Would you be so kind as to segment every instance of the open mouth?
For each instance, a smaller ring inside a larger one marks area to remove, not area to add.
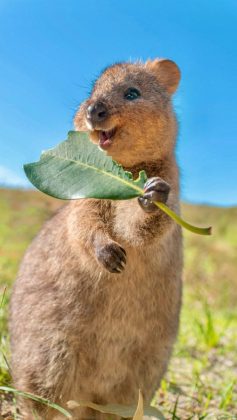
[[[113,128],[113,129],[106,131],[100,130],[98,131],[99,135],[99,145],[102,149],[106,149],[110,147],[113,141],[113,138],[115,134],[116,130],[116,128]]]

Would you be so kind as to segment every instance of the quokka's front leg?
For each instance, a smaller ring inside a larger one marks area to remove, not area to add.
[[[126,261],[126,251],[114,238],[110,228],[113,217],[113,208],[109,200],[86,200],[77,208],[75,205],[73,220],[69,225],[73,226],[70,230],[70,236],[75,244],[74,251],[77,252],[78,231],[80,234],[80,239],[81,245],[87,249],[94,257],[98,263],[98,264],[111,273],[121,273],[125,267]]]

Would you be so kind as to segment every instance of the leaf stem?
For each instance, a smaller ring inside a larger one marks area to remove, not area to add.
[[[204,228],[200,228],[190,224],[186,222],[179,216],[173,211],[163,203],[159,202],[154,202],[154,204],[167,214],[169,216],[179,225],[194,233],[202,235],[211,235],[212,228],[210,227]]]
[[[194,233],[201,235],[211,235],[212,231],[212,227],[202,228],[197,227],[193,225],[192,225],[185,221],[167,206],[164,203],[160,202],[155,202],[153,203],[163,211],[179,225],[184,228]],[[144,193],[144,190],[138,187],[141,193],[141,197]]]

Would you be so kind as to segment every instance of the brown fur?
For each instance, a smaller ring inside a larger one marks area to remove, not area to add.
[[[166,369],[178,328],[181,294],[182,249],[180,228],[162,212],[145,213],[135,199],[123,201],[85,199],[71,202],[60,210],[43,228],[26,253],[12,293],[10,327],[14,384],[17,388],[37,394],[56,402],[65,407],[68,400],[88,400],[100,403],[136,404],[139,387],[148,403],[151,399]],[[98,143],[98,129],[108,130],[112,127],[117,127],[114,140],[107,153],[135,174],[144,168],[149,176],[159,176],[169,183],[171,187],[167,205],[175,211],[179,211],[179,192],[178,171],[174,155],[176,135],[176,120],[171,106],[170,95],[176,88],[180,77],[177,66],[169,60],[157,60],[137,64],[124,63],[112,66],[105,70],[97,81],[90,97],[80,108],[75,117],[75,129],[88,129],[85,123],[85,113],[88,106],[98,100],[105,102],[109,110],[109,118],[99,127],[90,131],[91,140]],[[118,244],[126,250],[127,262],[124,270],[119,274],[109,273],[98,260],[98,251],[111,244]],[[32,419],[33,408],[41,418],[46,420],[60,418],[56,413],[26,400],[21,404],[25,419]],[[74,419],[108,418],[91,410],[81,409],[73,411]],[[138,88],[142,94],[138,101],[126,102],[121,93],[130,86]]]

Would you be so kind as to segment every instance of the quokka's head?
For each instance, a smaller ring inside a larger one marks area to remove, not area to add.
[[[143,63],[119,63],[106,68],[95,83],[90,97],[82,103],[75,116],[74,122],[76,130],[89,132],[90,139],[97,144],[118,162],[127,167],[135,165],[142,161],[148,161],[163,158],[173,151],[176,134],[176,120],[172,110],[171,97],[176,90],[180,79],[180,70],[173,61],[165,59],[157,59]]]

